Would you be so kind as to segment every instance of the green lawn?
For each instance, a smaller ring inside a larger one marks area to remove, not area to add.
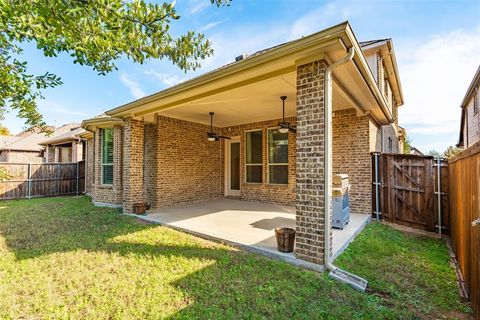
[[[444,242],[407,235],[382,225],[371,224],[335,263],[370,280],[370,292],[361,293],[330,279],[327,275],[301,270],[289,265],[202,240],[186,234],[158,226],[142,223],[133,218],[122,215],[112,209],[93,207],[87,197],[72,198],[54,198],[0,202],[0,319],[48,319],[57,318],[80,319],[146,319],[150,318],[249,319],[365,319],[470,318],[469,308],[458,300],[454,271],[449,267],[449,258]]]

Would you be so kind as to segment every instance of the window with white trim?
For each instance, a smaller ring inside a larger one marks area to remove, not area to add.
[[[277,129],[268,129],[268,168],[269,184],[288,184],[288,133],[282,133]]]
[[[253,183],[262,183],[263,179],[262,178],[263,167],[262,154],[263,151],[262,144],[263,135],[261,130],[255,131],[246,132],[245,136],[246,146],[246,182]]]
[[[102,180],[102,184],[107,185],[113,185],[113,128],[106,128],[101,130],[101,158]]]

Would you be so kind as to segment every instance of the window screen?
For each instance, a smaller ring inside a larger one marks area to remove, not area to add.
[[[262,178],[262,150],[262,131],[254,131],[246,133],[246,182],[258,183],[262,183],[263,179]]]
[[[102,152],[102,184],[108,185],[113,184],[113,131],[110,127],[106,129],[102,129],[102,141],[101,139],[102,144],[101,148]]]
[[[269,179],[269,183],[274,184],[288,184],[288,133],[282,133],[277,129],[268,129],[268,163]]]

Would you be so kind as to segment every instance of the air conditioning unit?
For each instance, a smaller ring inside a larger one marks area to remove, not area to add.
[[[332,199],[333,223],[333,228],[343,229],[349,222],[350,218],[349,197],[348,191],[350,187],[348,183],[348,175],[344,174],[338,174],[333,177]]]

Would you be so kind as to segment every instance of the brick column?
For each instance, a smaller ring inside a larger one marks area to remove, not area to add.
[[[114,161],[113,166],[113,200],[116,205],[122,203],[123,186],[122,185],[122,173],[123,169],[122,162],[122,156],[123,158],[122,151],[123,140],[122,131],[122,126],[116,125],[113,129],[113,157]]]
[[[92,194],[95,183],[94,180],[95,176],[95,172],[94,167],[95,169],[94,154],[94,138],[89,138],[86,143],[86,155],[85,159],[86,167],[86,174],[85,172],[87,184],[86,185],[86,193],[88,194]]]
[[[101,157],[102,153],[101,146],[101,140],[102,138],[101,129],[97,128],[95,131],[93,145],[94,143],[94,164],[93,168],[95,173],[93,183],[94,181],[94,189],[102,184],[101,167]]]
[[[297,129],[296,152],[296,244],[295,253],[298,258],[316,264],[324,264],[324,219],[325,215],[324,208],[324,168],[326,151],[324,144],[324,79],[327,63],[322,60],[302,65],[297,67]]]
[[[133,204],[146,201],[145,200],[143,184],[144,166],[144,122],[127,118],[124,125],[123,171],[123,211],[130,214],[133,210]]]

